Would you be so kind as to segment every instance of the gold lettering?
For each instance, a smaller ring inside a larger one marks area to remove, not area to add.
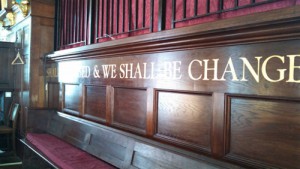
[[[287,82],[289,82],[300,83],[300,78],[299,80],[295,80],[295,72],[294,72],[296,68],[299,69],[300,69],[300,65],[295,66],[295,59],[296,57],[300,57],[300,55],[287,55],[287,58],[288,56],[290,61],[289,68],[289,78]]]
[[[232,75],[232,81],[239,81],[239,79],[238,79],[234,68],[233,63],[231,58],[229,58],[228,62],[224,71],[221,79],[219,80],[224,80],[225,82],[225,77],[224,79],[225,73],[231,73]],[[226,70],[229,68],[230,68],[230,70]]]
[[[255,57],[257,60],[257,74],[254,70],[252,66],[247,59],[247,58],[244,57],[240,57],[240,58],[243,62],[243,76],[241,80],[242,81],[248,81],[245,77],[245,67],[247,67],[249,71],[256,81],[257,82],[259,82],[260,68],[260,59],[263,57]]]
[[[283,64],[285,61],[283,56],[275,55],[274,55],[269,57],[263,62],[262,67],[262,73],[265,79],[271,82],[278,82],[284,79],[284,71],[285,73],[286,69],[277,69],[277,70],[279,73],[279,79],[275,80],[270,78],[267,72],[267,65],[270,59],[275,58],[277,58],[281,60]]]
[[[125,67],[125,64],[121,64],[120,67],[120,71],[119,76],[122,80],[125,76],[125,71],[123,67]]]
[[[147,63],[143,63],[144,67],[144,77],[142,78],[146,79],[150,79],[150,76],[147,77]]]
[[[129,79],[130,78],[134,77],[133,76],[133,63],[130,63],[130,68],[129,68],[127,63],[125,67],[125,71],[126,75],[125,78],[128,78],[128,73],[130,73]]]
[[[173,78],[176,79],[181,79],[182,76],[180,72],[181,62],[182,61],[175,61],[173,62],[174,66],[173,73]]]
[[[142,73],[141,72],[139,62],[136,67],[135,72],[133,78],[137,78],[137,74],[139,78],[142,78]]]
[[[210,70],[214,71],[214,78],[211,80],[221,80],[217,78],[218,68],[218,63],[219,59],[213,59],[214,63],[214,67],[212,68],[208,68],[208,61],[210,60],[203,60],[204,62],[204,76],[203,80],[209,80],[207,76],[208,76],[208,70]]]
[[[199,75],[199,77],[194,77],[192,73],[192,66],[194,62],[198,62],[201,68],[202,66],[202,61],[195,59],[191,61],[188,67],[188,72],[190,79],[195,80],[200,80],[202,76],[202,74]]]
[[[111,74],[111,78],[116,78],[117,77],[116,70],[116,65],[114,64],[112,65],[111,66],[111,70],[112,68]]]

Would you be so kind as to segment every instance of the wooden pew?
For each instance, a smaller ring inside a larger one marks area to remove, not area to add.
[[[27,133],[46,133],[55,136],[68,143],[98,158],[118,168],[168,168],[172,169],[179,168],[187,168],[191,169],[202,168],[212,169],[223,168],[227,168],[234,169],[239,167],[220,161],[186,151],[172,146],[163,144],[158,142],[125,132],[95,123],[69,115],[51,110],[28,110]],[[37,154],[53,168],[60,168],[43,153],[28,141],[28,139],[21,140],[26,147],[30,148],[34,154]],[[24,155],[24,163],[31,157]]]

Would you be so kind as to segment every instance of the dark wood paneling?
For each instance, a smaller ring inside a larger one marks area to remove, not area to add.
[[[48,108],[57,109],[59,109],[60,105],[59,103],[60,99],[58,98],[60,98],[59,94],[60,88],[60,84],[58,83],[50,83],[46,84],[48,85]]]
[[[227,111],[228,126],[227,137],[227,153],[226,157],[236,161],[248,163],[256,167],[267,168],[271,166],[287,168],[300,168],[300,137],[299,133],[300,125],[300,100],[282,99],[278,99],[259,97],[235,96],[228,96],[227,99],[228,106]]]
[[[134,153],[132,158],[131,165],[138,168],[145,168],[166,169],[197,169],[201,168],[214,169],[220,168],[219,166],[213,166],[208,163],[209,162],[201,161],[194,161],[190,159],[180,155],[172,153],[156,147],[149,146],[149,145],[137,142],[135,145],[134,149]],[[221,168],[228,168],[224,164]]]
[[[114,90],[113,119],[112,117],[113,124],[114,126],[118,126],[123,128],[127,130],[129,130],[140,133],[145,134],[146,126],[147,101],[147,92],[145,89],[123,88],[116,87]]]
[[[100,159],[112,164],[118,168],[122,168],[126,169],[133,168],[153,168],[158,169],[162,168],[179,169],[195,169],[204,168],[215,169],[219,168],[226,169],[240,169],[240,167],[224,162],[193,153],[192,153],[148,139],[115,129],[109,128],[103,125],[88,121],[74,116],[56,112],[57,111],[39,110],[30,110],[28,122],[28,131],[35,132],[47,132],[91,154]],[[42,125],[36,121],[43,121]]]
[[[85,88],[84,113],[84,117],[85,117],[92,120],[101,121],[106,121],[106,87],[104,86],[92,86],[87,85]]]
[[[300,6],[296,7],[231,19],[168,31],[97,44],[54,52],[49,58],[58,63],[60,83],[106,86],[106,125],[141,134],[146,134],[149,138],[190,150],[198,154],[208,154],[219,160],[227,160],[247,167],[258,168],[297,168],[299,164],[299,138],[296,131],[299,131],[299,90],[299,48]],[[149,154],[136,149],[132,166],[158,166],[167,167],[161,159],[167,161],[162,157],[158,159],[154,157],[149,159]],[[198,116],[199,120],[195,120],[192,115]],[[226,94],[230,94],[229,98],[225,97]],[[119,86],[114,88],[110,86]]]
[[[63,91],[64,95],[63,110],[66,112],[79,115],[81,111],[81,97],[82,89],[81,85],[75,84],[64,84],[64,89]]]
[[[212,95],[210,94],[192,93],[176,92],[158,91],[157,95],[158,99],[157,116],[157,126],[156,137],[192,148],[195,148],[199,150],[203,150],[210,153],[211,132],[212,108]]]
[[[15,55],[14,47],[13,43],[3,42],[1,42],[0,45],[0,90],[10,90],[14,88],[13,74],[13,65],[11,65],[12,60],[12,56],[14,59]]]

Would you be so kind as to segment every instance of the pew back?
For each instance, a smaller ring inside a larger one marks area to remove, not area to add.
[[[202,168],[216,169],[219,168],[228,168],[232,169],[237,168],[241,168],[231,164],[213,159],[176,148],[172,146],[163,144],[159,142],[145,138],[95,123],[52,110],[28,110],[27,132],[42,133],[47,133],[56,136],[73,145],[119,168],[168,168],[172,169],[187,168],[191,169]]]

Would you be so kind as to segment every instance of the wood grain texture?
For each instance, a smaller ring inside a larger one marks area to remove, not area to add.
[[[86,85],[106,86],[106,126],[131,132],[172,146],[180,149],[179,154],[187,150],[198,155],[204,154],[219,160],[225,160],[249,168],[299,168],[299,122],[299,87],[300,73],[299,69],[300,5],[294,7],[210,23],[113,41],[53,52],[49,57],[50,63],[57,62],[60,75],[58,79],[50,79],[51,82]],[[162,154],[161,160],[153,157],[140,149],[133,154],[134,158],[131,165],[137,167],[144,166],[168,167]],[[110,75],[104,73],[105,66],[111,65]],[[81,72],[81,66],[88,67],[90,72]],[[173,65],[173,69],[167,69],[166,65]],[[297,55],[294,62],[290,55]],[[78,94],[70,97],[78,99]],[[246,66],[245,58],[250,65]],[[124,75],[126,64],[128,69]],[[203,79],[207,71],[207,79]],[[75,76],[68,78],[70,73]],[[80,106],[81,100],[77,100]],[[288,80],[294,78],[293,82]],[[256,59],[261,56],[261,60]],[[75,75],[85,75],[80,77]],[[154,76],[150,77],[152,72]]]
[[[106,87],[104,86],[92,86],[86,85],[85,88],[84,113],[84,117],[89,118],[87,119],[105,122],[106,120]]]
[[[135,145],[134,150],[134,155],[132,160],[131,165],[138,168],[145,168],[166,169],[184,169],[182,168],[191,169],[196,169],[203,168],[216,169],[221,167],[219,166],[213,166],[208,163],[204,161],[198,160],[200,161],[194,161],[183,156],[180,156],[156,147],[149,146],[149,145],[137,142]],[[222,167],[226,168],[228,167],[224,166]]]
[[[165,140],[173,142],[180,145],[186,146],[190,148],[194,148],[211,153],[211,133],[212,111],[212,98],[211,94],[206,94],[170,92],[158,91],[157,125],[156,128],[156,137]]]
[[[242,161],[256,167],[263,168],[270,166],[282,168],[300,168],[300,137],[299,133],[300,125],[300,100],[279,99],[264,97],[231,96],[229,97],[227,113],[228,118],[227,145],[227,153],[226,157],[240,162]]]
[[[114,89],[114,102],[112,120],[112,124],[119,127],[142,134],[145,134],[146,126],[147,103],[147,91],[143,89],[126,88],[116,87]]]
[[[59,92],[60,90],[60,84],[58,83],[53,83],[49,82],[51,83],[47,83],[48,90],[47,97],[48,104],[48,108],[57,109],[57,111],[60,107],[60,102],[59,104],[60,98]]]
[[[213,117],[211,131],[211,136],[212,152],[215,157],[223,157],[225,153],[224,131],[225,125],[225,110],[224,112],[225,106],[225,94],[223,93],[213,93]]]
[[[78,115],[80,114],[82,105],[81,98],[82,89],[81,85],[75,84],[64,84],[64,95],[63,110],[66,112]]]
[[[44,110],[38,109],[40,110],[29,110],[28,131],[33,132],[45,132],[53,135],[91,154],[96,157],[109,163],[119,168],[129,169],[140,168],[181,168],[196,169],[200,168],[219,169],[241,169],[240,167],[231,164],[193,153],[188,152],[178,148],[169,146],[155,141],[126,132],[99,124],[71,115],[54,111]],[[39,123],[36,121],[41,121],[44,123]]]
[[[13,67],[11,66],[12,58],[9,56],[13,56],[15,52],[14,51],[14,47],[13,43],[4,42],[0,42],[0,90],[10,90],[14,88],[13,74]]]

